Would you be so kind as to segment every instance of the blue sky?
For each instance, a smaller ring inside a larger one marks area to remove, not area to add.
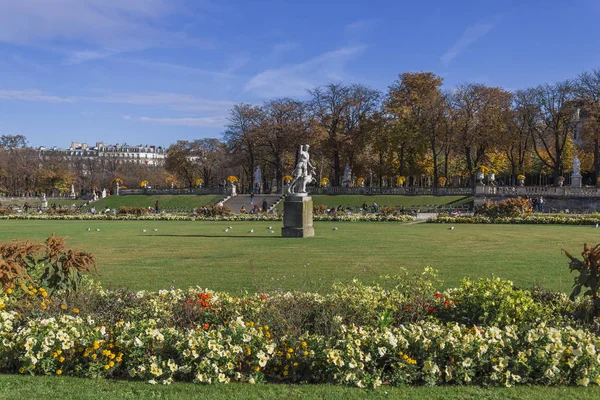
[[[331,82],[362,83],[383,91],[404,71],[431,71],[443,77],[446,88],[471,81],[514,89],[571,78],[584,71],[600,67],[600,2],[595,0],[547,1],[461,1],[433,0],[405,1],[305,0],[301,1],[155,0],[0,0],[0,134],[24,134],[32,145],[68,147],[70,141],[168,145],[177,140],[221,136],[230,106],[239,102],[259,104],[275,97],[306,98],[306,89]]]

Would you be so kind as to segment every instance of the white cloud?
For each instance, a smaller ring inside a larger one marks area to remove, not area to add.
[[[217,128],[223,127],[227,121],[227,116],[196,117],[168,118],[138,117],[124,116],[122,118],[126,120],[131,120],[161,125],[180,126],[192,127]]]
[[[126,104],[150,106],[165,106],[175,110],[200,112],[201,111],[221,111],[230,109],[235,103],[231,101],[208,99],[181,93],[160,92],[146,93],[115,93],[109,92],[104,95],[81,97],[77,97],[77,100],[104,103],[109,103]]]
[[[5,42],[18,44],[55,45],[67,46],[71,48],[83,47],[83,50],[68,51],[66,62],[72,64],[107,57],[114,54],[170,44],[194,43],[201,45],[201,41],[192,40],[180,32],[174,32],[163,28],[159,25],[165,17],[178,12],[186,12],[185,7],[178,7],[183,0],[0,0],[0,42]]]
[[[298,64],[286,65],[282,67],[273,69],[268,69],[252,77],[244,86],[244,90],[252,92],[263,97],[294,96],[300,96],[306,94],[306,90],[316,85],[324,83],[333,80],[341,80],[344,76],[344,66],[349,60],[354,58],[364,51],[367,46],[358,46],[340,48],[323,54]]]
[[[116,58],[116,61],[121,62],[139,65],[145,68],[151,68],[178,73],[206,75],[221,79],[237,78],[238,76],[228,69],[225,71],[214,71],[205,69],[170,63],[137,58],[125,57],[121,56]]]
[[[496,23],[484,23],[470,26],[464,32],[460,39],[456,42],[441,56],[440,60],[443,66],[446,67],[468,47],[475,42],[486,35],[495,27]]]
[[[38,102],[57,103],[61,103],[72,102],[74,99],[69,98],[51,95],[45,93],[38,90],[29,89],[27,90],[0,90],[0,100],[13,101],[29,101]]]
[[[140,93],[100,91],[94,96],[78,96],[64,97],[46,93],[36,89],[27,89],[25,90],[0,90],[0,101],[24,101],[57,103],[76,102],[89,102],[102,103],[125,104],[147,106],[164,106],[174,110],[194,112],[214,112],[225,113],[236,103],[232,101],[209,99],[183,93],[159,92]]]

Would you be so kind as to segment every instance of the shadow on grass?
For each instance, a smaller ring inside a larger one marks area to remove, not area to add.
[[[200,238],[231,238],[260,239],[284,239],[283,237],[279,236],[272,235],[266,236],[253,235],[251,234],[242,236],[240,235],[204,235],[200,234],[196,235],[188,234],[165,234],[161,235],[150,235],[154,237],[184,237],[195,238],[193,237]],[[143,234],[138,236],[144,236]]]

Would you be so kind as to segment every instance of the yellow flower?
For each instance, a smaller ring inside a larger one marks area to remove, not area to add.
[[[77,314],[78,312],[79,314],[79,309],[78,308],[74,308],[72,311],[72,312]]]
[[[107,364],[105,366],[104,364],[104,369],[107,370],[111,367],[109,366],[111,365]]]
[[[60,369],[59,368],[56,372],[57,375],[61,375],[62,374],[62,370]]]
[[[304,351],[303,355],[304,353],[304,356],[308,356],[309,352],[308,354],[308,351]]]
[[[294,362],[293,365],[295,367],[299,366],[298,365],[298,362]]]
[[[95,360],[97,357],[97,355],[96,354],[92,354],[91,358]]]
[[[62,310],[66,310],[67,308],[66,304],[61,304],[61,306],[60,306]]]
[[[288,371],[287,370],[283,372],[283,375],[286,376],[288,375]]]
[[[59,359],[60,364],[61,363],[64,362],[65,359],[62,355]]]
[[[290,359],[291,358],[291,354],[287,353],[289,354],[286,354],[286,359]]]
[[[49,294],[45,291],[40,291],[42,295],[42,297],[46,298],[48,295]]]
[[[294,351],[294,349],[292,348],[288,348],[288,353],[293,353]]]
[[[10,295],[11,293],[12,295],[12,289],[10,288],[9,287],[6,291],[6,293]]]
[[[267,331],[269,330],[269,327],[266,325],[264,325],[263,329]]]
[[[115,365],[114,361],[110,361],[109,364],[110,367],[113,367]]]
[[[307,347],[307,343],[304,341],[301,343],[302,347]]]
[[[260,369],[260,367],[259,366],[255,366],[254,369],[255,371],[259,371]]]
[[[2,309],[6,306],[5,305],[4,303],[0,303],[0,309]]]

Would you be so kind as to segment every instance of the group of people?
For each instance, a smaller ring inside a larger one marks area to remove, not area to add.
[[[532,210],[535,211],[544,212],[544,205],[545,201],[541,195],[538,199],[534,197],[527,199],[531,202]]]
[[[254,203],[253,195],[251,195],[251,202],[250,204],[252,207],[250,211],[247,210],[243,204],[239,212],[242,214],[257,214],[262,212],[265,213],[268,211],[268,203],[266,199],[264,199],[262,203],[262,207],[260,207]]]

